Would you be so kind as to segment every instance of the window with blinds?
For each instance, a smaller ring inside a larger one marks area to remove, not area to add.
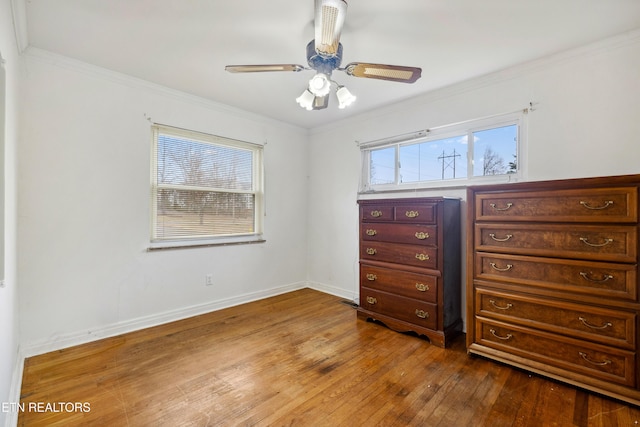
[[[153,129],[152,182],[152,242],[184,241],[221,240],[250,240],[261,234],[260,213],[262,209],[262,146],[250,143],[179,129],[156,125]]]

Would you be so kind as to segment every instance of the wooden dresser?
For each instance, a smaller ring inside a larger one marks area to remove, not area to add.
[[[433,344],[443,347],[461,330],[461,321],[460,200],[444,198],[408,198],[395,199],[359,200],[360,218],[360,305],[358,309],[358,318],[366,320],[376,320],[397,331],[404,332],[411,331],[427,337]]]
[[[638,297],[638,198],[640,175],[468,187],[468,213],[467,266],[467,347],[469,353],[483,356],[638,405],[640,401],[640,388],[638,362],[638,323],[640,308]]]

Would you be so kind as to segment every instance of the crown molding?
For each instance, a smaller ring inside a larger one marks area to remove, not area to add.
[[[17,47],[19,53],[23,53],[29,45],[28,34],[28,29],[26,15],[26,0],[10,0],[11,6],[13,22]]]
[[[94,65],[46,50],[30,46],[23,53],[24,57],[58,67],[67,69],[107,81],[137,89],[145,90],[172,98],[176,100],[219,112],[226,113],[252,121],[287,128],[307,134],[307,129],[257,114],[208,99],[173,89],[142,79]]]
[[[348,126],[358,122],[364,123],[377,120],[394,113],[400,113],[408,108],[415,108],[433,102],[470,92],[502,82],[531,74],[543,69],[581,58],[598,55],[627,46],[640,43],[640,28],[607,38],[589,44],[558,52],[530,61],[519,64],[436,89],[396,103],[377,109],[367,111],[355,116],[350,117],[331,124],[317,127],[310,130],[310,135],[319,134],[329,131],[334,131],[343,126]]]

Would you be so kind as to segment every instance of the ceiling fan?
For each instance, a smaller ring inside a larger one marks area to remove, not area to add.
[[[341,68],[343,48],[339,41],[347,10],[347,4],[345,0],[315,0],[315,17],[314,21],[315,37],[306,47],[308,67],[296,64],[231,65],[226,66],[224,70],[235,73],[286,71],[299,72],[305,70],[315,70],[316,74],[310,79],[308,87],[296,100],[300,106],[308,110],[319,110],[327,107],[332,83],[337,86],[336,95],[339,102],[339,108],[344,108],[355,101],[355,97],[344,87],[331,79],[331,75],[334,70],[342,71],[351,76],[407,83],[413,83],[421,77],[421,68],[413,67],[357,62],[352,62]]]

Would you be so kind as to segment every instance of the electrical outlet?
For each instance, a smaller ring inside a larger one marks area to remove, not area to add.
[[[210,286],[213,285],[213,275],[211,274],[206,274],[205,279],[205,284],[206,286]]]

